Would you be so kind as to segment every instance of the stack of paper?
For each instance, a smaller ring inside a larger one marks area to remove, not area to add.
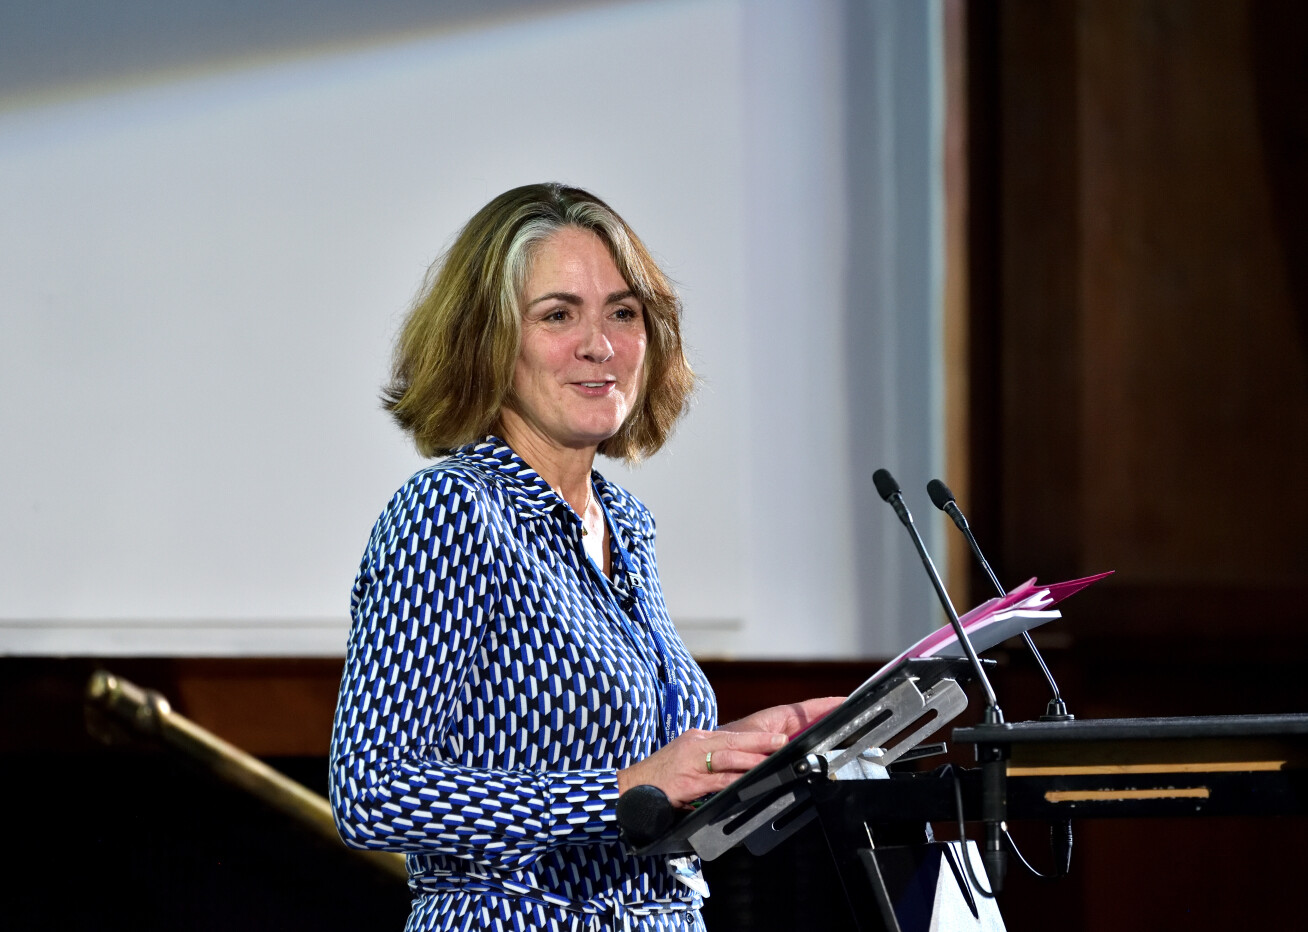
[[[1033,578],[1010,591],[1006,596],[990,599],[961,616],[959,620],[978,654],[1020,633],[1061,616],[1061,612],[1049,610],[1051,606],[1112,573],[1110,571],[1079,579],[1042,586]],[[863,686],[874,683],[905,659],[966,655],[952,624],[946,624],[917,642],[879,670]]]

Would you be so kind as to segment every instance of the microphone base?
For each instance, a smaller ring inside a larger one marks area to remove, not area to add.
[[[1056,698],[1049,701],[1047,705],[1045,713],[1039,717],[1039,721],[1052,722],[1062,722],[1075,720],[1075,716],[1067,711],[1066,705],[1062,699]]]

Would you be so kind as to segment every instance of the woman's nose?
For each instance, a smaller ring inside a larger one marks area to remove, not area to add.
[[[597,324],[588,327],[579,346],[579,355],[588,361],[598,363],[604,362],[613,357],[613,348],[604,331],[602,325]]]

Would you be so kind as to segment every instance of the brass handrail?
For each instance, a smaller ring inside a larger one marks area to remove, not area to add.
[[[165,697],[156,691],[144,689],[107,671],[99,670],[92,675],[87,687],[87,700],[140,732],[188,755],[228,782],[248,792],[326,840],[366,859],[384,872],[408,880],[404,857],[399,853],[345,849],[335,826],[329,801],[173,710]]]

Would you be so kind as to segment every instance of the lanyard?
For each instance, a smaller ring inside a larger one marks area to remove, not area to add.
[[[663,694],[660,721],[664,744],[670,743],[680,732],[679,726],[683,707],[683,695],[681,686],[676,677],[671,655],[664,637],[648,612],[644,592],[644,578],[631,560],[602,499],[597,497],[613,539],[611,548],[621,566],[619,575],[622,582],[610,581],[609,585],[619,594],[623,623],[633,641],[639,646],[647,643],[641,636],[641,630],[648,633],[656,654],[655,677]],[[633,631],[628,623],[628,612],[636,622],[638,630]]]

